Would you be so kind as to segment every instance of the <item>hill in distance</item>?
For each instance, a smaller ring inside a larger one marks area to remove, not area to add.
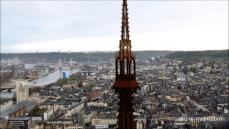
[[[1,55],[1,59],[11,59],[15,57],[22,59],[27,62],[28,61],[42,60],[55,61],[59,60],[59,58],[64,59],[67,61],[68,61],[71,59],[75,61],[82,62],[90,61],[94,62],[99,61],[105,61],[109,60],[114,59],[117,52],[107,52],[100,51],[96,52],[73,52],[69,53],[65,52],[58,52],[40,53],[2,53]],[[170,51],[135,51],[134,54],[135,55],[137,59],[141,60],[143,59],[147,59],[151,57],[158,56],[164,56],[172,52]]]
[[[90,61],[94,62],[101,61],[108,61],[115,58],[115,54],[118,52],[107,52],[99,51],[97,52],[73,52],[69,53],[65,52],[61,52],[37,53],[1,53],[1,59],[11,59],[15,57],[22,59],[26,62],[43,61],[53,61],[55,62],[59,60],[60,57],[63,60],[68,61],[71,59],[78,62],[85,62]],[[137,60],[141,60],[148,59],[152,57],[156,57],[159,56],[168,58],[172,59],[185,60],[193,60],[214,59],[228,59],[229,55],[229,49],[225,50],[217,50],[197,51],[134,51],[134,55],[135,55]]]
[[[188,60],[205,60],[212,59],[216,60],[219,59],[223,59],[228,60],[229,56],[229,49],[225,50],[214,50],[198,51],[176,51],[169,54],[164,57],[166,57],[171,59]]]

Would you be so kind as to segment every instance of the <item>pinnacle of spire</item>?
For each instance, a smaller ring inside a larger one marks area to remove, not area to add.
[[[128,4],[127,6],[127,0],[123,0],[122,16],[122,28],[121,26],[122,32],[121,30],[122,34],[121,32],[121,38],[124,39],[129,39],[129,26],[128,23],[129,25],[128,18],[129,20],[128,15],[128,6],[127,8]]]

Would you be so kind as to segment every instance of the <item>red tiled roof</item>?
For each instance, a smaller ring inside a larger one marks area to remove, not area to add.
[[[88,94],[87,95],[88,99],[94,99],[102,96],[102,93],[99,91],[95,91],[97,92],[92,92]]]

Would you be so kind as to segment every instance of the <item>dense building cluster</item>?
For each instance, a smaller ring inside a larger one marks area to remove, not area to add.
[[[222,128],[228,126],[228,95],[228,62],[223,60],[213,61],[181,61],[158,57],[154,58],[146,60],[137,60],[137,77],[140,87],[134,97],[134,113],[137,129],[178,128],[178,129],[189,128],[199,129]],[[2,90],[1,103],[1,128],[9,127],[7,128],[21,127],[39,129],[63,128],[68,129],[80,129],[85,128],[87,129],[116,128],[117,124],[117,109],[118,97],[112,88],[115,76],[113,61],[99,62],[74,63],[73,67],[77,67],[78,71],[73,73],[67,78],[62,78],[51,84],[41,87],[29,86],[29,95],[26,101],[16,103],[15,98],[15,94],[6,98],[2,97],[4,93],[12,92],[13,93],[18,92],[13,90],[9,91]],[[31,71],[36,71],[37,67],[33,67]],[[50,65],[42,67],[49,69]],[[11,68],[5,67],[9,70]]]

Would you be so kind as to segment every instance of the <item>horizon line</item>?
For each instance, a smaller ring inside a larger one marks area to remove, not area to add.
[[[0,52],[0,54],[26,54],[41,53],[70,53],[68,54],[75,53],[108,53],[119,52],[117,51],[111,50],[107,50],[101,51],[103,50],[99,50],[97,51],[53,51],[43,52],[45,51],[41,52],[43,51],[29,52]],[[228,50],[229,52],[229,48],[225,49],[213,49],[197,50],[134,50],[133,52],[151,51],[161,51],[176,52],[195,52],[210,51],[223,51]]]

